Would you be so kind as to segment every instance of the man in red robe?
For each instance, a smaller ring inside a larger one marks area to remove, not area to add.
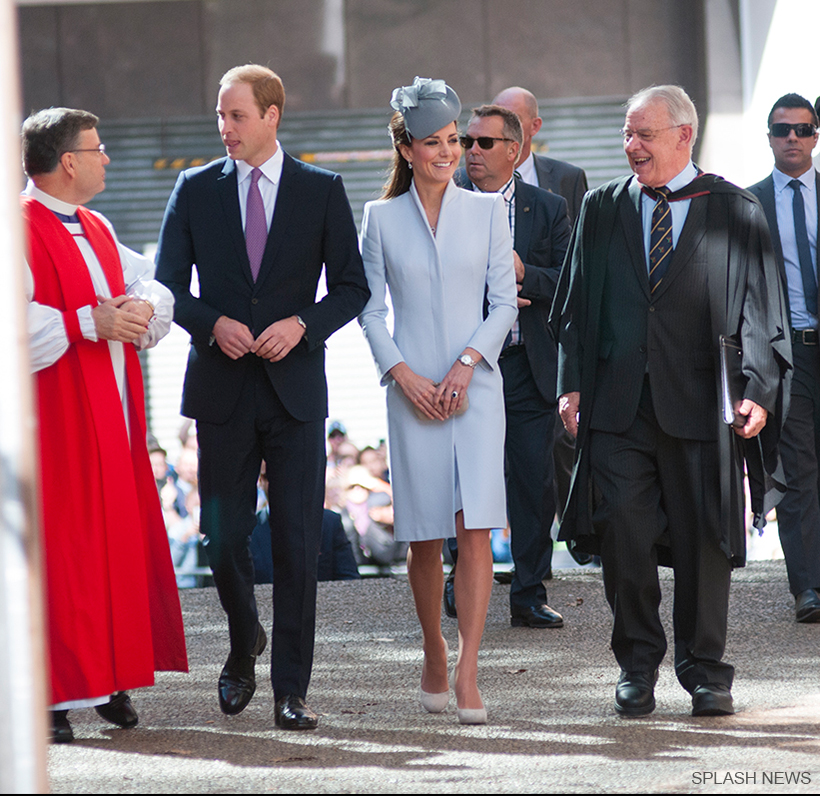
[[[160,505],[147,452],[143,386],[137,350],[154,345],[169,331],[174,301],[168,290],[153,280],[153,263],[120,245],[108,220],[82,207],[104,188],[105,166],[109,161],[96,129],[98,117],[83,111],[54,107],[31,116],[23,125],[24,166],[30,180],[21,201],[28,239],[28,329],[39,411],[39,461],[51,682],[52,740],[60,743],[74,740],[67,710],[93,706],[104,719],[123,727],[133,727],[139,719],[126,691],[153,684],[156,670],[188,671],[180,607]]]

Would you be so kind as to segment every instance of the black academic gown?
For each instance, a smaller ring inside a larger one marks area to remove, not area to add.
[[[768,349],[777,365],[775,379],[766,377],[770,418],[760,436],[745,442],[724,425],[716,408],[721,406],[719,368],[714,367],[714,409],[711,417],[698,417],[698,423],[714,424],[713,436],[719,443],[721,494],[719,545],[736,567],[745,564],[745,530],[743,476],[745,459],[753,490],[753,509],[761,522],[782,493],[783,484],[771,478],[778,472],[777,443],[787,408],[791,370],[791,351],[786,304],[777,271],[765,218],[759,204],[750,194],[714,175],[701,175],[699,187],[706,193],[694,199],[679,244],[691,249],[691,256],[705,256],[709,265],[709,303],[715,362],[719,335],[739,335],[742,330],[748,280],[756,280],[763,307],[757,307],[754,335],[756,351]],[[595,401],[602,342],[600,338],[607,261],[611,258],[633,259],[636,267],[646,268],[642,242],[638,241],[629,253],[612,245],[617,227],[634,214],[639,225],[639,202],[631,176],[608,183],[586,196],[563,269],[551,320],[559,339],[558,395],[580,390],[580,421],[571,491],[559,538],[575,544],[581,551],[599,552],[592,524],[592,489],[587,446]],[[641,381],[647,366],[644,361],[631,363]],[[688,222],[700,218],[702,228],[693,229]],[[659,563],[668,564],[670,560],[659,550]],[[760,374],[750,373],[753,383]]]

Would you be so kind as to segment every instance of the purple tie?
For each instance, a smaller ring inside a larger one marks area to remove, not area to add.
[[[246,239],[246,247],[254,282],[257,280],[267,240],[268,232],[264,205],[258,183],[262,173],[259,168],[254,168],[251,173],[251,182],[247,199],[245,235]]]

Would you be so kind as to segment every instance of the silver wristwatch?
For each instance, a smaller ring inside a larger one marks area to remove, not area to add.
[[[458,362],[473,369],[475,368],[478,362],[472,358],[469,354],[463,354],[458,358]]]

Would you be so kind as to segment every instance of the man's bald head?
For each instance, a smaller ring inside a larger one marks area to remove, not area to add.
[[[492,104],[506,108],[516,113],[521,121],[524,139],[518,163],[520,163],[530,155],[532,138],[537,134],[542,125],[542,120],[538,114],[538,104],[534,95],[526,89],[517,86],[504,89],[493,99]]]

